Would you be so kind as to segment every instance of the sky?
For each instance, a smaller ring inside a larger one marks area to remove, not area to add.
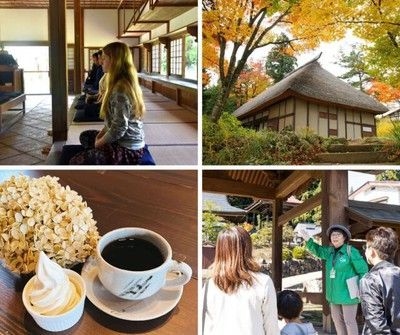
[[[322,52],[322,54],[319,60],[322,67],[330,72],[336,76],[339,76],[345,73],[347,70],[339,65],[334,63],[339,60],[340,50],[347,54],[351,52],[353,44],[362,43],[362,40],[354,37],[350,31],[349,31],[343,39],[337,41],[326,43],[321,43],[320,47],[319,47],[314,50],[303,53],[299,55],[295,55],[297,59],[297,63],[298,67],[308,62],[317,56]],[[261,48],[255,51],[250,58],[253,60],[266,59],[266,55],[272,47],[268,48]]]
[[[366,173],[353,171],[349,171],[348,174],[348,188],[349,194],[355,191],[367,182],[370,181],[374,181],[375,179],[375,175],[370,174]]]

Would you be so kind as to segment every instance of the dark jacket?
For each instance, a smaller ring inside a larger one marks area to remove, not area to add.
[[[365,319],[364,329],[362,334],[366,335],[375,334],[400,334],[400,268],[387,261],[382,261],[372,267],[369,273],[364,276],[360,281],[361,308]]]

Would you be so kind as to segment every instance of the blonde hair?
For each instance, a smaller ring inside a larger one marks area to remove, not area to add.
[[[100,112],[100,117],[105,118],[109,112],[108,108],[110,96],[115,90],[126,94],[131,102],[133,107],[132,110],[133,116],[137,118],[142,118],[145,112],[145,108],[141,89],[139,85],[137,73],[129,47],[124,43],[118,42],[114,42],[107,45],[103,48],[103,54],[107,55],[110,59],[110,67],[105,79],[106,83],[106,89],[104,95]]]
[[[261,268],[252,257],[252,242],[250,236],[246,230],[241,227],[235,226],[226,229],[220,232],[217,239],[215,260],[212,266],[213,270],[213,279],[215,283],[220,289],[226,293],[233,293],[243,284],[250,286],[252,285],[254,279],[250,271],[255,272],[259,272]]]

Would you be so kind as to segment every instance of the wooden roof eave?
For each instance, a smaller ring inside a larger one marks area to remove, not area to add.
[[[220,193],[239,196],[246,196],[260,199],[275,200],[275,189],[263,186],[252,184],[247,183],[239,181],[235,181],[227,179],[223,179],[216,177],[211,177],[203,176],[203,191],[209,192]]]

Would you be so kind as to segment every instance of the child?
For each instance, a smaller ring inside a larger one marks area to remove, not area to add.
[[[77,154],[70,160],[70,164],[96,164],[103,165],[130,164],[135,165],[139,163],[144,153],[145,141],[144,143],[143,121],[143,117],[145,109],[141,90],[138,82],[138,78],[129,47],[125,44],[120,42],[113,42],[103,48],[103,68],[105,73],[107,73],[106,82],[106,90],[102,100],[100,112],[100,116],[105,122],[105,126],[100,132],[93,130],[86,131],[81,134],[80,140],[85,149],[84,151]]]
[[[277,296],[277,301],[278,315],[282,317],[286,324],[281,330],[280,335],[313,335],[317,334],[312,324],[308,322],[309,323],[302,323],[300,319],[300,315],[303,309],[303,303],[299,294],[294,291],[288,290],[284,290],[279,292]]]

